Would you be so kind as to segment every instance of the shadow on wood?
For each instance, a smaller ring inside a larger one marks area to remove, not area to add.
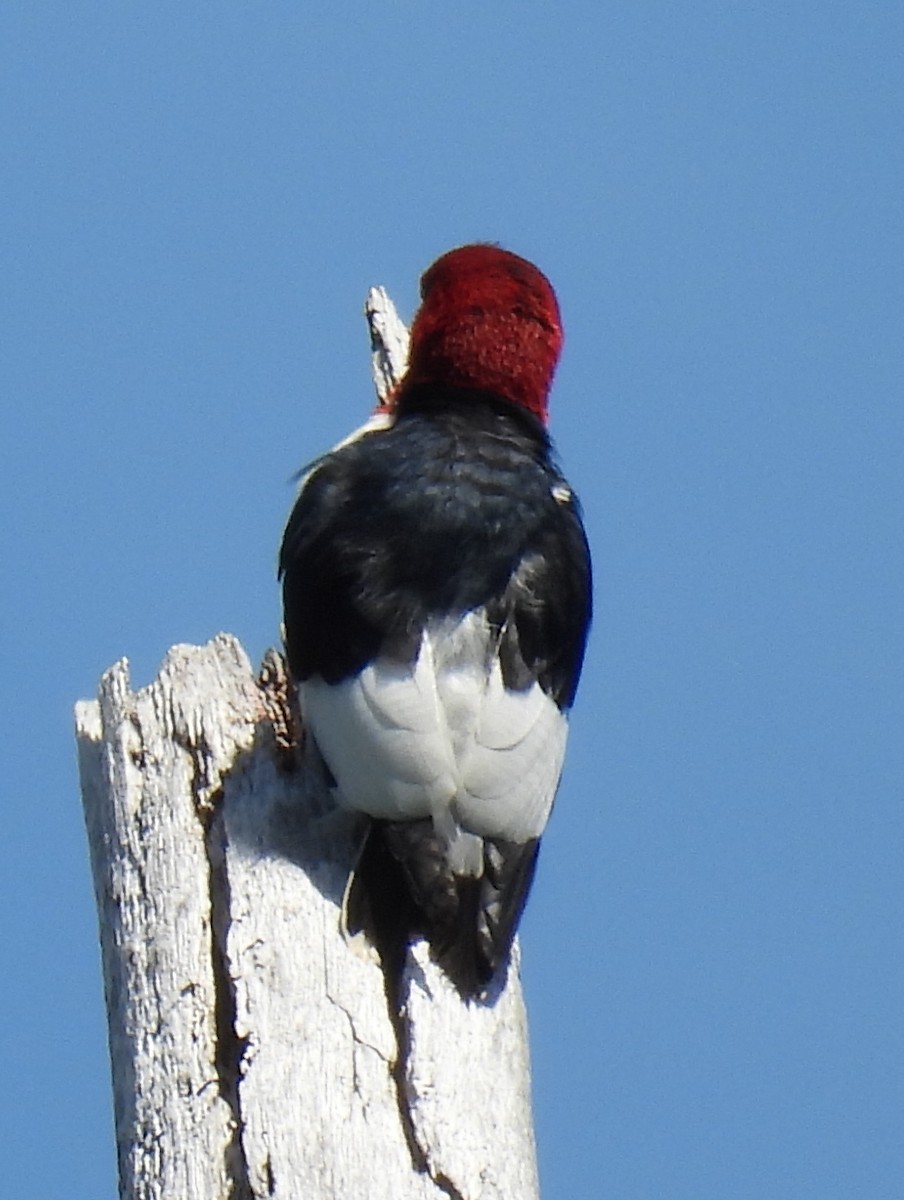
[[[380,964],[349,945],[340,932],[339,906],[362,833],[358,819],[335,809],[314,760],[297,755],[279,720],[272,673],[261,683],[236,640],[221,634],[204,647],[174,646],[152,685],[132,693],[125,661],[105,673],[97,701],[79,703],[76,713],[82,787],[99,916],[108,1012],[122,1197],[130,1200],[350,1197],[356,1200],[443,1197],[531,1200],[537,1188],[530,1106],[526,1024],[515,955],[506,984],[492,1005],[464,1005],[420,942],[411,949],[403,982],[401,1027],[390,1021]]]

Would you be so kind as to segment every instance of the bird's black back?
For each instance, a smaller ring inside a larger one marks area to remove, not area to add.
[[[589,554],[576,501],[553,464],[548,439],[540,423],[505,402],[479,393],[467,403],[453,393],[400,416],[391,429],[370,433],[322,459],[306,481],[287,525],[280,555],[288,661],[296,680],[319,675],[332,684],[353,675],[380,653],[410,660],[416,653],[427,620],[486,607],[491,623],[505,630],[502,649],[505,684],[520,689],[536,680],[565,709],[572,703],[580,672],[591,609]]]

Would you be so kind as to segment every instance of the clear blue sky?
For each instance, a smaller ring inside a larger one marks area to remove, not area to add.
[[[540,263],[560,292],[568,340],[553,399],[553,434],[585,509],[597,566],[597,619],[573,728],[570,758],[523,931],[544,1200],[899,1200],[904,1193],[904,903],[904,413],[904,7],[897,3],[481,2],[118,4],[8,0],[0,14],[2,522],[3,946],[4,1079],[0,1115],[5,1194],[32,1200],[114,1200],[115,1161],[95,918],[76,776],[70,709],[122,654],[146,684],[169,645],[232,630],[256,658],[278,635],[275,557],[296,469],[359,422],[372,404],[362,302],[368,285],[383,282],[410,316],[420,270],[449,246],[493,239]]]

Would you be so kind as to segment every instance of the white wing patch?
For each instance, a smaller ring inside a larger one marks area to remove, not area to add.
[[[417,661],[411,666],[379,658],[356,677],[332,686],[315,677],[300,686],[304,717],[337,783],[337,799],[343,806],[384,819],[410,819],[431,816],[455,869],[477,873],[480,868],[480,847],[475,834],[520,842],[540,835],[545,826],[561,773],[567,730],[566,718],[537,684],[522,692],[508,691],[503,684],[494,635],[482,610],[431,624],[423,633]]]

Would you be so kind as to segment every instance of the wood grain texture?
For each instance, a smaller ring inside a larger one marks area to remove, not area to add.
[[[81,702],[76,711],[82,787],[97,900],[109,1023],[122,1197],[126,1200],[257,1200],[457,1198],[461,1200],[532,1200],[537,1188],[530,1106],[526,1023],[515,954],[505,987],[487,1004],[464,1005],[420,943],[409,954],[400,1014],[390,1014],[381,968],[365,945],[349,945],[340,932],[339,907],[360,837],[357,819],[334,809],[315,751],[293,753],[271,718],[284,706],[275,656],[262,684],[236,640],[221,634],[204,647],[174,646],[152,685],[133,693],[125,661],[105,673],[97,701]]]

